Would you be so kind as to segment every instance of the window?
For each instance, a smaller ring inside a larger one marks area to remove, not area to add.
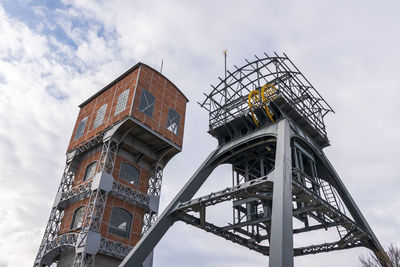
[[[109,225],[108,231],[113,234],[124,237],[129,238],[131,226],[132,219],[132,215],[127,211],[121,208],[115,207],[113,209],[112,207],[111,217]]]
[[[137,186],[138,185],[139,177],[139,172],[137,168],[127,163],[123,163],[121,166],[119,176],[119,178],[121,178],[126,181],[127,181],[132,184]]]
[[[96,161],[91,163],[87,166],[83,180],[84,181],[88,180],[94,177],[96,169],[97,163]]]
[[[71,225],[71,229],[81,228],[83,223],[85,211],[85,207],[83,206],[82,206],[75,210],[73,218]]]
[[[139,110],[150,117],[152,117],[153,112],[154,108],[155,98],[148,90],[142,89],[141,97],[139,105]]]
[[[77,132],[76,130],[75,140],[83,136],[84,131],[86,126],[86,124],[88,117],[86,117],[82,119],[78,125]]]
[[[125,110],[128,98],[129,90],[130,89],[128,89],[124,91],[119,95],[117,104],[115,112],[114,116]]]
[[[94,122],[93,129],[94,129],[101,125],[103,122],[105,114],[107,108],[107,104],[106,104],[102,106],[98,109],[98,111]]]
[[[167,129],[171,131],[172,132],[177,135],[178,133],[180,118],[179,114],[174,110],[173,109],[169,109],[167,123]]]

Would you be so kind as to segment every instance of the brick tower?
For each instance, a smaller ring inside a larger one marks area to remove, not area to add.
[[[142,63],[138,63],[80,105],[80,110],[67,151],[66,166],[35,261],[34,266],[49,266],[55,263],[59,266],[117,266],[152,224],[158,212],[159,201],[163,168],[173,156],[181,151],[182,145],[186,104],[188,100],[176,86],[159,72]],[[152,266],[152,255],[145,260],[145,266]]]

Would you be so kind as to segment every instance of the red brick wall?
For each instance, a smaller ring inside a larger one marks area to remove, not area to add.
[[[132,112],[132,115],[143,122],[162,135],[180,146],[182,146],[186,105],[187,101],[186,97],[167,79],[159,73],[144,65],[142,65],[140,71],[138,84],[135,96],[134,104]],[[139,111],[139,106],[142,89],[150,91],[156,99],[152,118]],[[166,128],[167,124],[168,112],[170,108],[176,110],[180,117],[178,135],[174,134]]]
[[[101,93],[81,108],[68,148],[70,150],[80,145],[114,124],[128,116],[133,116],[147,125],[152,129],[181,147],[182,145],[184,126],[185,112],[187,100],[183,94],[166,78],[156,71],[145,65],[141,65],[108,89]],[[100,231],[102,236],[131,246],[135,245],[140,238],[144,213],[144,209],[109,195],[107,200],[102,223]],[[137,189],[143,193],[147,193],[148,185],[150,174],[149,170],[144,169],[134,163],[127,160],[118,155],[114,167],[113,174],[113,178],[126,185]],[[108,233],[108,226],[110,219],[112,207],[120,207],[125,209],[133,215],[133,219],[130,238],[125,238]],[[140,173],[139,180],[139,184],[136,186],[118,178],[121,163],[128,162],[137,168]],[[101,154],[100,150],[82,159],[78,166],[73,185],[76,186],[82,183],[88,165],[94,161],[99,161]],[[152,118],[138,110],[141,96],[141,93],[143,89],[150,91],[156,99]],[[88,199],[75,203],[67,207],[65,211],[60,230],[60,234],[70,231],[71,224],[75,210],[81,206],[87,206]],[[168,113],[170,108],[174,110],[179,114],[180,118],[178,134],[176,135],[167,129],[167,123]],[[127,89],[130,89],[127,102],[126,109],[122,112],[115,116],[114,115],[119,95]],[[105,104],[108,104],[102,124],[93,130],[93,124],[99,108]],[[79,122],[86,116],[88,117],[84,133],[82,137],[76,140],[74,139]]]
[[[111,195],[109,195],[107,199],[106,206],[104,211],[102,223],[100,229],[100,234],[104,237],[108,239],[132,246],[133,246],[137,243],[141,236],[142,225],[143,223],[144,209],[122,200]],[[108,232],[108,229],[111,216],[111,212],[113,207],[119,207],[124,209],[128,211],[133,217],[132,224],[131,222],[130,237],[128,238],[122,237]],[[75,211],[77,209],[82,206],[87,207],[88,203],[88,199],[84,200],[71,205],[66,208],[62,222],[60,228],[60,234],[71,232],[79,232],[81,229],[70,229]]]
[[[90,139],[101,131],[128,116],[130,111],[130,107],[132,103],[138,73],[138,69],[135,69],[120,81],[99,95],[81,108],[72,134],[68,148],[68,151]],[[130,89],[127,102],[126,109],[122,112],[114,116],[119,95],[127,89]],[[105,104],[108,104],[103,123],[95,129],[93,129],[93,124],[97,114],[97,110]],[[80,121],[88,115],[88,119],[83,136],[75,140],[75,135]]]
[[[109,195],[107,200],[102,222],[101,231],[102,236],[115,241],[134,246],[139,239],[142,227],[142,221],[144,214],[143,208],[138,207],[127,202]],[[118,155],[117,155],[112,176],[121,183],[125,185],[136,189],[145,194],[147,193],[148,183],[150,176],[149,170],[144,169],[133,162],[129,161]],[[131,235],[129,239],[108,233],[108,224],[110,220],[112,207],[120,207],[125,209],[130,212],[133,216]],[[61,234],[71,231],[70,229],[75,211],[79,207],[83,206],[87,207],[88,199],[75,203],[67,207],[65,210],[60,229],[60,234]],[[122,163],[128,163],[136,167],[139,171],[139,182],[137,187],[118,177],[120,169]],[[87,166],[94,161],[98,161],[102,152],[99,151],[81,160],[78,166],[73,185],[76,186],[82,183]],[[72,231],[80,231],[78,229]]]
[[[90,139],[96,135],[101,131],[128,116],[132,115],[147,125],[154,130],[178,145],[182,146],[186,105],[187,101],[186,97],[166,78],[158,72],[143,64],[128,75],[85,105],[81,108],[72,134],[70,143],[68,147],[69,151]],[[148,90],[155,96],[156,100],[153,115],[151,118],[138,110],[142,89]],[[167,124],[168,112],[170,108],[175,110],[180,116],[178,135],[174,134],[166,128]],[[114,115],[119,95],[126,89],[130,89],[126,109],[122,112],[115,116]],[[95,129],[93,129],[93,124],[97,114],[98,109],[105,104],[108,104],[103,123]],[[75,140],[75,135],[80,121],[86,117],[88,118],[83,136]],[[129,113],[132,107],[132,114]],[[138,81],[137,89],[135,86]]]
[[[144,212],[143,208],[133,205],[128,202],[122,200],[111,195],[109,195],[107,201],[106,206],[104,212],[102,224],[100,230],[101,235],[106,238],[112,240],[125,244],[133,246],[137,243],[140,238],[142,227],[142,223]],[[128,211],[133,217],[131,226],[130,237],[129,239],[124,237],[119,236],[108,232],[108,228],[111,216],[111,212],[113,207],[119,207],[124,209]]]
[[[70,230],[74,214],[76,209],[82,206],[88,207],[87,206],[89,200],[88,198],[81,201],[77,202],[69,206],[65,209],[64,214],[60,228],[60,234],[61,234],[72,231]],[[80,231],[80,229],[76,229],[73,231]]]

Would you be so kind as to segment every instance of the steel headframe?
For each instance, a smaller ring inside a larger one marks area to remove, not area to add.
[[[324,120],[325,115],[333,110],[285,54],[281,56],[275,53],[272,57],[265,54],[265,58],[258,58],[242,67],[238,67],[217,85],[200,105],[209,111],[209,133],[218,139],[219,144],[188,181],[120,265],[121,267],[140,266],[162,237],[175,222],[179,220],[269,257],[269,267],[293,266],[293,257],[363,246],[372,250],[384,267],[387,256],[382,247],[352,198],[322,150],[329,143]],[[215,168],[222,164],[231,164],[233,186],[195,199],[193,197]],[[337,227],[338,241],[293,248],[293,235],[323,229]],[[233,211],[233,222],[223,226],[218,226],[206,220],[207,207],[231,200]],[[271,110],[279,112],[275,117],[270,116],[266,117],[262,105],[256,105],[255,109],[251,110],[251,93],[260,94],[266,87],[273,88],[275,95],[264,105],[271,105]],[[293,229],[293,217],[302,223],[302,227]],[[256,114],[257,121],[248,116],[253,110]]]
[[[219,83],[215,86],[211,85],[213,89],[211,93],[207,94],[205,100],[199,104],[209,112],[209,125],[210,131],[238,117],[243,116],[249,113],[249,107],[247,101],[247,97],[251,91],[261,88],[265,84],[271,84],[275,86],[283,98],[306,120],[310,123],[319,134],[326,138],[327,134],[324,119],[325,115],[334,111],[300,71],[288,57],[285,53],[281,56],[276,53],[271,57],[265,52],[262,58],[255,56],[255,60],[246,60],[247,64],[241,67],[233,66],[237,69],[233,72],[227,71],[228,75],[225,79],[219,78]]]

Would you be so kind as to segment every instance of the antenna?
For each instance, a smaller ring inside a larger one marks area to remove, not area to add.
[[[226,48],[223,52],[224,56],[224,88],[224,97],[225,101],[224,106],[225,113],[224,118],[224,122],[226,122],[227,115],[226,108],[226,104],[228,100],[227,97],[227,80],[226,82],[227,76],[227,63],[226,65],[227,59],[227,50]]]
[[[227,50],[226,48],[223,52],[224,56],[224,67],[225,71],[224,69],[225,73],[225,77],[224,77],[226,81],[226,79],[227,75],[227,64],[226,66],[227,58]],[[226,82],[225,80],[225,84]]]
[[[163,65],[163,61],[162,59],[161,64],[160,73],[162,73]]]

